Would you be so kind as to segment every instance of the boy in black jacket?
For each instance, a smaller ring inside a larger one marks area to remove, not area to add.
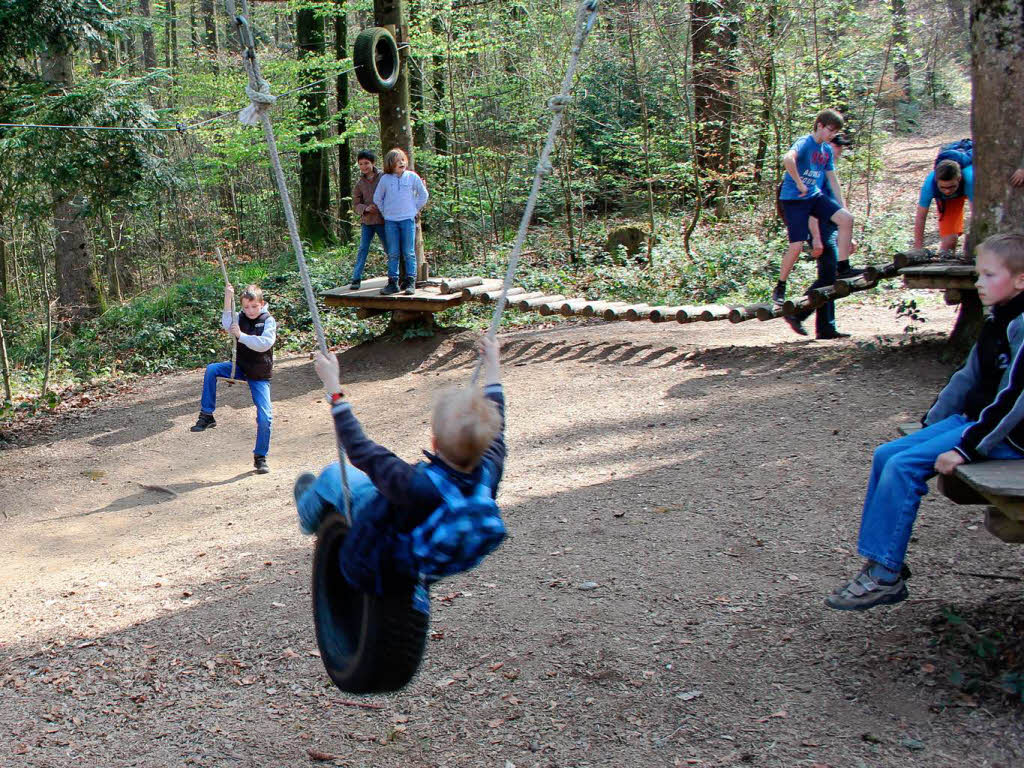
[[[256,473],[263,474],[269,472],[266,459],[269,448],[273,418],[270,388],[273,364],[273,348],[276,341],[276,322],[267,309],[262,290],[256,285],[247,286],[241,296],[242,311],[235,316],[233,308],[234,290],[232,284],[226,284],[222,317],[222,328],[236,338],[236,368],[233,378],[248,382],[256,411],[257,431],[254,452],[254,465]],[[230,361],[209,364],[205,371],[200,413],[197,422],[189,431],[200,432],[217,425],[213,415],[216,405],[216,378],[231,378],[233,365]]]
[[[440,469],[459,491],[468,494],[484,483],[493,499],[502,477],[506,453],[504,437],[504,396],[500,380],[497,342],[485,337],[480,344],[484,378],[483,392],[474,387],[445,389],[437,397],[432,416],[432,452],[423,451],[428,459],[411,465],[366,436],[341,390],[337,357],[317,354],[314,365],[330,400],[338,439],[344,447],[351,465],[346,470],[352,497],[353,526],[342,553],[342,571],[351,584],[379,594],[415,576],[407,535],[446,501],[429,473]],[[317,477],[309,472],[299,476],[294,487],[302,532],[315,534],[326,512],[342,508],[340,470],[336,461]]]
[[[962,464],[990,459],[1024,459],[1024,234],[1019,233],[992,235],[977,247],[977,285],[980,301],[992,309],[964,366],[955,372],[923,419],[924,429],[876,448],[864,504],[857,551],[868,560],[859,574],[826,597],[826,606],[840,610],[865,610],[875,606],[900,602],[908,597],[904,559],[922,496],[927,492],[927,480],[937,473],[950,475]]]

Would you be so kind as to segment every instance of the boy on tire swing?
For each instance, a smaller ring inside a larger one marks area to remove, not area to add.
[[[843,127],[843,117],[835,110],[825,109],[816,117],[813,132],[796,141],[782,159],[786,170],[780,194],[788,233],[789,246],[781,266],[779,280],[772,293],[773,304],[782,305],[785,300],[787,279],[809,235],[809,220],[812,215],[820,222],[832,222],[838,230],[838,277],[847,277],[856,274],[848,264],[852,246],[853,216],[843,205],[842,191],[836,176],[831,142]],[[829,184],[835,200],[822,194],[823,183]]]
[[[485,336],[480,343],[484,380],[482,392],[477,386],[445,389],[437,396],[432,415],[432,452],[423,451],[428,459],[412,465],[366,437],[341,389],[338,358],[317,353],[314,365],[331,403],[336,433],[352,464],[345,469],[350,489],[353,524],[340,553],[342,575],[353,587],[376,594],[389,593],[420,576],[423,555],[416,533],[435,520],[434,511],[465,498],[485,502],[476,509],[490,507],[493,513],[456,521],[462,528],[459,532],[444,530],[444,519],[431,530],[430,546],[451,547],[442,555],[450,561],[450,572],[469,569],[500,543],[505,533],[494,500],[503,472],[506,450],[503,431],[505,402],[500,377],[497,342]],[[343,507],[340,467],[335,461],[317,476],[307,472],[295,479],[294,494],[302,533],[315,534],[327,513]],[[459,551],[458,541],[467,542],[475,551]]]

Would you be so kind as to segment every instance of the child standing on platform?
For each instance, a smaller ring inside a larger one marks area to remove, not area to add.
[[[385,155],[383,173],[372,199],[384,218],[386,243],[388,252],[388,283],[381,291],[381,295],[392,295],[401,291],[408,296],[414,294],[416,277],[415,220],[429,199],[429,194],[421,178],[415,172],[408,170],[409,158],[402,149],[394,148]],[[405,275],[400,289],[398,282],[400,256],[405,270]]]
[[[363,271],[374,235],[378,237],[383,247],[387,252],[384,218],[372,200],[382,174],[375,165],[376,157],[370,150],[363,150],[358,153],[357,162],[361,174],[352,192],[353,209],[360,216],[361,230],[361,237],[349,290],[356,290],[360,288]]]
[[[273,362],[273,348],[276,341],[276,322],[267,310],[262,291],[257,285],[248,285],[241,296],[242,311],[236,317],[234,313],[234,288],[228,283],[225,287],[222,327],[236,339],[236,362],[235,379],[248,382],[253,402],[256,407],[257,432],[254,453],[254,466],[257,474],[269,473],[266,457],[269,450],[272,422],[272,410],[270,390]],[[216,378],[231,378],[233,365],[230,361],[209,364],[205,371],[200,413],[197,421],[190,431],[199,432],[216,426],[214,415],[216,404]]]

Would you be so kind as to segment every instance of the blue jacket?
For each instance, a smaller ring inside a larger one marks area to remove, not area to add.
[[[955,372],[923,419],[926,427],[958,412],[975,422],[965,429],[955,450],[968,462],[985,459],[992,448],[1004,441],[1024,453],[1024,335],[1024,292],[1004,305],[993,307],[964,365]]]
[[[349,582],[367,591],[383,594],[405,585],[419,575],[413,561],[409,533],[428,518],[445,500],[427,474],[428,464],[441,468],[452,482],[464,493],[469,493],[480,483],[486,463],[489,472],[491,492],[495,497],[503,472],[506,450],[504,435],[505,400],[501,384],[485,387],[484,395],[497,405],[502,423],[499,434],[485,452],[480,464],[470,473],[459,472],[434,454],[424,451],[428,461],[410,464],[367,437],[347,402],[342,402],[332,410],[338,439],[344,447],[352,464],[366,474],[387,501],[387,505],[372,505],[356,519],[343,547],[340,558],[343,572]]]

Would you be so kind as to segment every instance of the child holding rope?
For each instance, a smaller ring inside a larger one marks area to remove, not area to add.
[[[826,605],[837,610],[866,610],[879,605],[898,603],[908,597],[906,581],[910,574],[903,562],[922,496],[927,492],[927,480],[936,473],[950,475],[962,464],[990,459],[1024,459],[1024,257],[1024,233],[992,235],[977,247],[977,285],[980,301],[992,309],[964,366],[955,372],[923,419],[924,429],[876,448],[862,514],[857,551],[868,560],[860,572],[825,598]]]
[[[416,266],[415,241],[415,219],[428,201],[429,194],[421,178],[415,172],[408,170],[409,158],[402,149],[394,148],[385,155],[382,174],[373,196],[373,202],[379,210],[384,219],[386,245],[388,252],[388,283],[381,291],[381,295],[392,295],[401,291],[407,295],[415,294]],[[398,284],[400,256],[406,273],[400,288]]]
[[[234,288],[228,282],[225,286],[222,328],[236,338],[236,352],[237,370],[231,361],[212,363],[205,370],[200,413],[197,421],[190,431],[199,432],[216,426],[214,415],[216,404],[216,378],[231,378],[248,382],[253,402],[256,407],[257,432],[254,453],[254,465],[256,473],[265,474],[269,472],[266,459],[270,442],[272,422],[272,410],[270,389],[277,324],[267,309],[262,290],[256,285],[247,286],[241,296],[242,311],[235,316],[233,306]]]
[[[428,460],[410,464],[366,437],[340,387],[338,358],[317,353],[315,367],[332,405],[336,433],[352,465],[345,468],[351,494],[353,529],[346,538],[341,555],[342,574],[353,586],[381,595],[396,585],[414,578],[420,570],[415,561],[416,537],[409,535],[443,505],[452,505],[451,493],[469,498],[483,494],[492,507],[503,472],[506,450],[504,438],[504,396],[501,384],[497,342],[485,336],[480,343],[484,380],[483,391],[476,387],[446,389],[437,396],[432,415],[432,452],[424,452]],[[340,467],[336,461],[316,476],[307,472],[298,477],[293,488],[302,532],[315,534],[327,512],[343,507]],[[485,554],[498,545],[505,534],[499,517],[495,520],[479,519],[469,522],[472,541]],[[468,568],[480,559],[469,552],[448,552],[456,563],[461,556],[470,561]],[[436,532],[433,541],[443,540],[446,532],[440,529],[440,540]]]

